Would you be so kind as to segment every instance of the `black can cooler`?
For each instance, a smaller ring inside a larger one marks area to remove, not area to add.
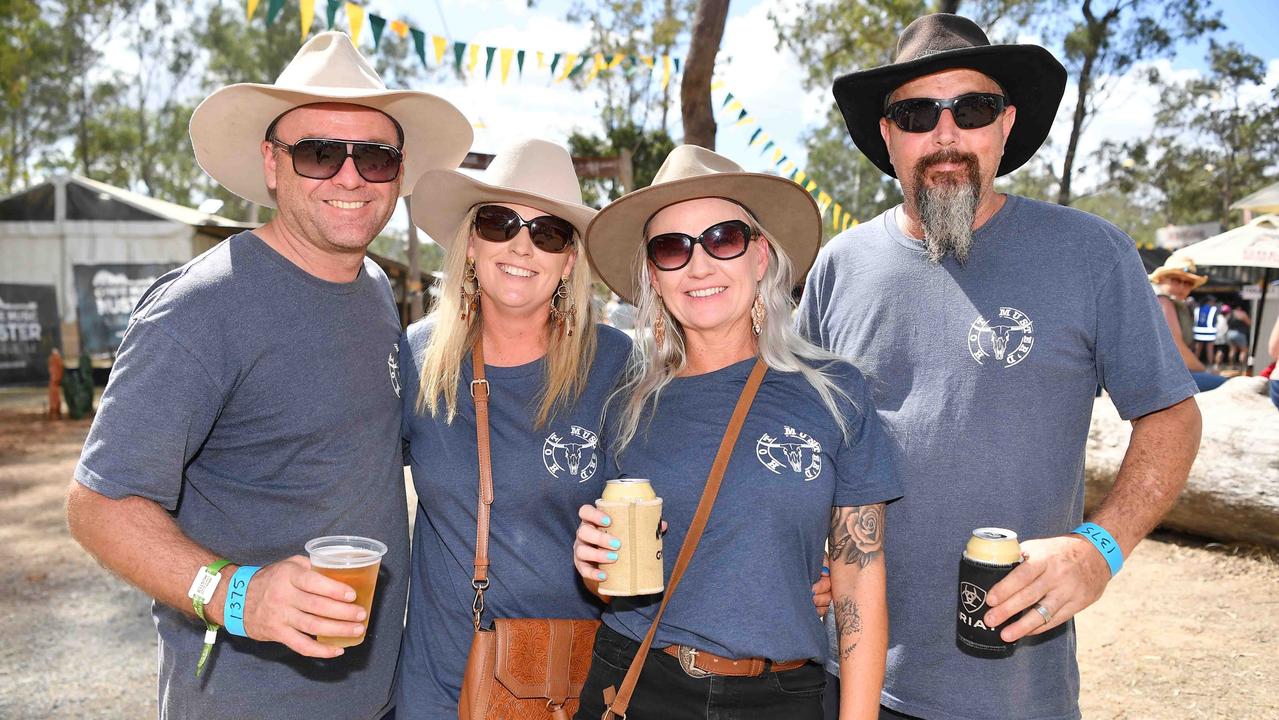
[[[1010,573],[1020,562],[1020,549],[1015,532],[1000,528],[980,528],[974,531],[960,560],[957,604],[956,643],[960,650],[972,656],[986,658],[1001,658],[1010,656],[1014,650],[1014,644],[1003,641],[1000,637],[1000,631],[1016,618],[1011,618],[1000,626],[992,628],[986,626],[983,619],[989,608],[985,598],[991,588]]]

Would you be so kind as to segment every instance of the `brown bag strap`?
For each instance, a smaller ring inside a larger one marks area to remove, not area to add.
[[[751,373],[741,393],[716,455],[703,492],[666,587],[664,595],[650,627],[620,686],[616,691],[611,687],[604,690],[604,700],[607,706],[601,720],[625,719],[627,708],[653,641],[662,615],[694,553],[708,520],[736,442],[767,368],[762,358],[757,358]]]
[[[489,562],[488,551],[490,512],[494,494],[490,450],[489,418],[488,414],[489,384],[485,377],[482,338],[477,336],[472,351],[473,379],[470,384],[470,392],[475,408],[479,477],[476,545],[472,585],[475,591],[473,603],[473,620],[476,632],[481,628],[481,617],[484,607],[484,592],[489,585],[488,574]]]

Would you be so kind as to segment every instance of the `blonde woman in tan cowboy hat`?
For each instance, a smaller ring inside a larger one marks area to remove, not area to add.
[[[472,136],[469,123],[451,103],[424,92],[389,90],[345,34],[327,31],[307,41],[273,85],[241,84],[221,88],[200,104],[191,118],[191,141],[201,167],[230,192],[278,211],[260,228],[238,234],[158,280],[137,306],[76,473],[67,514],[73,535],[104,564],[155,599],[153,611],[159,638],[159,708],[162,718],[380,718],[390,702],[403,625],[409,550],[401,453],[399,379],[395,368],[400,327],[390,283],[364,250],[385,225],[399,199],[428,168],[455,167],[466,154]],[[370,611],[356,605],[354,588],[316,573],[302,552],[308,539],[346,534],[372,537],[388,547]],[[314,635],[363,639],[346,650],[316,641]]]
[[[704,535],[658,623],[629,707],[603,691],[619,686],[651,627],[663,596],[615,597],[605,612],[578,718],[598,719],[609,701],[615,717],[646,719],[680,717],[821,718],[824,681],[825,630],[813,613],[807,590],[822,570],[825,543],[831,544],[831,578],[849,682],[843,717],[875,717],[886,647],[885,584],[881,538],[884,503],[900,496],[866,381],[854,367],[802,340],[791,326],[791,289],[801,281],[820,244],[820,216],[810,195],[790,180],[744,171],[731,161],[701,147],[681,146],[672,151],[650,187],[629,194],[601,211],[587,231],[587,254],[598,274],[618,296],[637,305],[637,328],[654,339],[636,343],[625,384],[609,407],[611,475],[650,478],[670,527],[662,548],[668,579],[693,521],[714,457],[742,391],[763,375],[735,443]],[[619,539],[609,536],[602,512],[583,504],[575,549],[577,571],[588,580],[606,576]]]
[[[1192,349],[1194,341],[1194,327],[1193,314],[1187,302],[1191,292],[1208,281],[1207,276],[1198,274],[1196,265],[1191,259],[1174,255],[1167,259],[1164,264],[1149,275],[1150,281],[1154,287],[1163,316],[1168,325],[1175,346],[1200,392],[1218,388],[1227,378],[1208,371]]]
[[[414,530],[410,602],[401,661],[397,718],[455,718],[473,630],[473,580],[478,518],[478,471],[474,359],[481,359],[487,388],[492,484],[488,547],[489,572],[482,621],[487,628],[495,618],[547,617],[596,619],[601,606],[575,577],[569,559],[577,506],[596,497],[602,471],[601,418],[604,401],[614,388],[631,346],[624,333],[593,322],[590,268],[581,255],[581,238],[595,210],[583,204],[572,161],[564,147],[532,138],[506,145],[478,180],[454,171],[427,172],[413,196],[413,221],[446,249],[439,304],[429,316],[410,326],[400,345],[400,368],[405,380],[403,432],[419,502]]]

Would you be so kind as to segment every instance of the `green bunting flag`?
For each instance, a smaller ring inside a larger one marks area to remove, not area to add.
[[[425,32],[415,29],[410,29],[414,43],[416,52],[424,66],[428,66],[425,50]]]
[[[756,128],[750,137],[748,143],[748,147],[753,145],[756,139],[762,132],[762,128]]]
[[[328,0],[326,9],[328,28],[331,30],[334,26],[336,14],[338,10],[342,5],[343,0]]]
[[[486,46],[486,53],[485,76],[486,80],[490,75],[493,64],[494,57],[498,48],[491,46]]]
[[[518,71],[521,76],[522,76],[523,69],[525,57],[525,50],[518,50],[516,54],[516,59]]]
[[[722,103],[721,108],[727,107],[734,97],[733,93],[729,92],[726,95]]]
[[[748,112],[744,109],[742,109],[739,114],[737,120],[740,121],[744,119],[748,116]]]
[[[369,14],[368,17],[371,29],[372,29],[375,47],[375,51],[380,47],[380,39],[384,30],[387,21],[385,18],[374,14]]]
[[[569,73],[567,77],[572,78],[578,74],[591,58],[591,57],[584,55],[578,63]]]
[[[769,139],[765,145],[762,151],[761,150],[761,155],[765,153],[774,146],[775,142]]]
[[[562,58],[562,53],[555,53],[552,60],[550,68],[552,77],[556,76],[556,69]]]
[[[680,58],[673,58],[674,69],[676,74],[680,73],[681,62]]]
[[[270,0],[267,13],[267,24],[271,26],[284,6],[284,0]]]
[[[462,70],[463,57],[466,50],[466,44],[462,42],[454,42],[453,46],[456,69],[460,73]]]
[[[784,155],[775,163],[775,167],[779,167],[786,163],[789,157]]]

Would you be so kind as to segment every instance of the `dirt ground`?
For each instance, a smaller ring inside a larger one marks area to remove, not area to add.
[[[42,421],[40,392],[0,389],[0,718],[143,718],[155,716],[156,641],[147,598],[99,568],[69,537],[64,521],[64,494],[90,422]],[[1275,553],[1163,534],[1141,544],[1101,601],[1078,617],[1083,715],[1090,720],[1279,719],[1279,564]]]

